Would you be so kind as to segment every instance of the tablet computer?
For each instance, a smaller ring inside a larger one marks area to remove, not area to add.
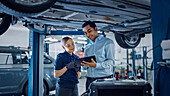
[[[91,59],[92,58],[96,63],[96,59],[95,56],[88,56],[90,57],[86,57],[78,59],[75,60],[76,63],[80,63],[83,62],[81,61],[92,62]]]

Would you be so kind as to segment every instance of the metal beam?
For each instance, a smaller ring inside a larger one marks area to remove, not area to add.
[[[132,59],[132,69],[133,67],[132,72],[135,80],[136,78],[136,72],[135,65],[136,53],[135,49],[133,48],[131,53]]]
[[[55,31],[51,31],[51,34],[49,35],[84,35],[84,32],[82,31],[66,31],[59,30]]]
[[[151,0],[151,9],[152,17],[151,15],[152,27],[153,45],[153,68],[155,69],[154,72],[154,96],[170,96],[170,91],[169,93],[170,85],[170,68],[165,67],[165,66],[161,68],[161,71],[157,71],[159,70],[159,65],[156,63],[163,61],[162,56],[162,49],[160,45],[162,41],[163,40],[170,39],[170,14],[169,9],[170,11],[170,5],[169,7],[170,1],[168,0]],[[160,75],[156,75],[158,74],[158,72],[161,74]]]
[[[32,39],[31,41],[32,41],[30,45],[33,45],[31,46],[31,50],[30,52],[32,53],[30,66],[29,69],[29,73],[28,88],[28,96],[43,96],[43,68],[44,70],[43,63],[43,44],[44,36],[39,34],[39,33],[33,31],[35,30],[33,30],[31,31],[30,31]]]
[[[148,77],[147,68],[147,47],[145,45],[143,48],[143,59],[142,57],[143,61],[143,70],[144,76],[144,80],[148,81]]]

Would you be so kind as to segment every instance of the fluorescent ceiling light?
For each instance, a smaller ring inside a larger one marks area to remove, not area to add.
[[[59,40],[52,38],[45,38],[44,40],[47,42],[58,42]]]
[[[77,43],[82,44],[87,44],[87,42],[85,41],[77,41]]]
[[[79,40],[87,40],[87,38],[85,37],[78,37]]]

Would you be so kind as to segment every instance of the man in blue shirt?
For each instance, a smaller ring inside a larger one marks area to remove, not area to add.
[[[99,35],[97,31],[97,28],[94,22],[88,21],[82,25],[82,27],[84,32],[87,38],[89,38],[91,40],[89,44],[86,47],[84,53],[84,57],[95,56],[96,58],[96,63],[92,58],[92,62],[88,62],[84,61],[80,64],[84,65],[83,68],[86,69],[87,69],[87,73],[86,90],[87,90],[91,82],[92,82],[97,79],[111,78],[113,75],[113,66],[115,62],[114,57],[115,52],[114,51],[114,44],[112,40],[108,38],[100,36]]]

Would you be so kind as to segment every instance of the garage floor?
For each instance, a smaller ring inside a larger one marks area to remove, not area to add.
[[[85,87],[86,79],[87,78],[83,77],[79,79],[79,85],[78,83],[79,92],[79,96],[84,92],[85,92]],[[52,91],[51,90],[50,95],[47,96],[55,96],[55,91],[56,90]]]

